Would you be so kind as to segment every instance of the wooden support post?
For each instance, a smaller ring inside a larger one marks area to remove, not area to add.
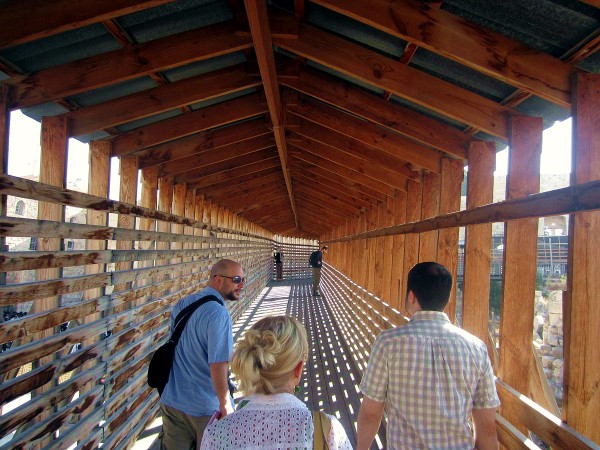
[[[43,117],[42,122],[41,135],[40,182],[65,188],[66,182],[67,151],[68,141],[68,124],[66,119],[58,117]],[[64,206],[59,204],[44,202],[39,202],[38,211],[38,219],[64,222]],[[34,301],[31,311],[32,314],[45,312],[59,307],[59,296],[54,296]],[[39,238],[37,247],[37,251],[61,251],[62,243],[60,238]],[[41,281],[61,278],[62,270],[57,268],[39,269],[36,273],[36,280]],[[35,335],[34,339],[41,339],[53,335],[55,330],[49,328]],[[39,358],[38,365],[41,366],[50,362],[54,358],[51,356]],[[48,391],[52,386],[46,385],[35,391],[35,395]],[[48,411],[38,416],[38,420],[42,420],[47,416]]]
[[[110,159],[111,143],[107,141],[91,141],[89,147],[89,164],[88,193],[94,195],[104,198],[108,198],[109,194],[110,174]],[[92,209],[87,209],[87,225],[107,226],[108,213]],[[86,239],[86,250],[93,251],[104,251],[107,247],[107,240]],[[98,298],[104,294],[104,288],[95,288],[84,291],[83,296],[84,300],[88,300]],[[106,264],[94,264],[85,266],[85,274],[88,275],[105,272],[106,268]],[[84,318],[84,323],[89,323],[101,318],[101,313],[95,313]],[[84,342],[84,346],[89,343],[94,343],[96,339]]]
[[[382,243],[383,255],[378,256],[383,262],[382,278],[381,282],[382,290],[382,299],[389,304],[391,300],[391,290],[393,282],[392,277],[393,244],[393,243],[393,237],[390,236],[382,238]],[[394,217],[395,197],[387,197],[386,202],[382,207],[383,217],[382,226],[385,227],[394,225]]]
[[[138,158],[134,156],[125,156],[120,158],[120,191],[119,198],[121,202],[132,204],[136,204],[138,177]],[[118,227],[131,229],[135,228],[135,217],[131,215],[119,214],[118,221]],[[129,250],[134,248],[134,241],[118,241],[116,245],[117,250]],[[119,262],[115,265],[118,271],[133,269],[133,262],[126,262]],[[131,282],[115,285],[115,291],[121,291],[130,287]]]
[[[505,228],[503,297],[500,330],[500,355],[499,377],[516,390],[529,396],[530,374],[532,357],[532,332],[534,312],[535,286],[537,267],[537,242],[538,218],[517,220],[506,223]],[[507,189],[507,199],[514,199],[539,192],[540,179],[539,175],[542,138],[542,118],[516,117],[511,120],[510,131],[509,171]],[[509,421],[517,416],[508,406],[503,409],[503,414]]]
[[[464,165],[462,160],[443,158],[442,161],[439,214],[443,214],[460,211],[461,191],[461,187],[464,175]],[[458,249],[459,228],[445,228],[438,231],[437,256],[437,261],[448,269],[452,275],[453,281],[453,287],[451,292],[450,299],[445,311],[452,322],[455,322],[456,292],[458,265]]]
[[[65,188],[66,183],[66,175],[68,135],[68,124],[66,118],[56,117],[43,117],[42,122],[42,130],[40,170],[40,182]],[[38,219],[57,221],[64,221],[64,206],[59,204],[44,202],[39,202],[38,213]],[[58,295],[46,299],[35,301],[32,309],[32,313],[44,312],[57,307],[59,303]],[[61,238],[40,238],[38,242],[37,251],[59,251],[61,247]],[[60,278],[61,270],[56,268],[39,269],[35,277],[39,281]],[[47,331],[44,335],[51,335],[52,331]]]
[[[571,313],[569,319],[569,335],[564,337],[568,347],[565,362],[565,391],[563,409],[564,420],[578,431],[595,442],[600,442],[600,428],[597,421],[600,416],[600,328],[600,304],[598,297],[600,290],[600,281],[598,274],[600,263],[600,211],[574,213],[570,218],[569,234],[568,289],[570,299]],[[582,74],[575,75],[573,93],[574,142],[573,153],[572,182],[577,184],[600,179],[600,76],[596,74]]]
[[[423,174],[422,193],[422,203],[421,218],[424,219],[439,215],[440,199],[440,177],[437,173],[427,172]],[[432,261],[437,261],[437,252],[438,230],[420,233],[419,262]]]
[[[196,204],[195,199],[195,190],[189,189],[186,193],[184,214],[186,218],[194,219],[195,215],[195,208]],[[188,226],[184,226],[184,233],[187,235],[193,235],[194,231],[193,227]],[[193,243],[186,243],[183,248],[189,250],[193,248]],[[190,257],[184,258],[184,262],[189,262],[193,259]],[[191,271],[187,271],[187,274],[191,274]]]
[[[158,166],[150,166],[141,170],[141,191],[140,205],[147,208],[156,209],[157,205],[158,187]],[[154,231],[156,227],[156,221],[152,219],[144,218],[139,219],[139,229],[143,231]],[[155,241],[141,241],[139,247],[142,250],[152,250],[156,248]],[[151,267],[155,264],[153,260],[144,260],[140,265],[140,267]],[[142,286],[147,284],[147,280],[143,280],[138,284]]]
[[[377,244],[376,239],[369,239],[366,244],[368,249],[368,259],[365,261],[369,261],[365,264],[367,272],[367,282],[366,287],[369,292],[374,292],[375,282],[376,263],[377,253]],[[372,230],[377,228],[378,207],[374,206],[368,210],[367,219],[367,229]]]
[[[393,236],[392,257],[392,269],[391,280],[390,305],[399,310],[403,310],[405,286],[402,286],[404,269],[405,247],[405,235],[398,235]],[[394,223],[397,224],[405,223],[407,210],[406,206],[407,199],[405,191],[396,190],[396,194],[394,200]]]
[[[173,189],[173,181],[171,176],[167,177],[160,177],[158,180],[158,210],[167,213],[171,213],[172,209]],[[160,220],[157,224],[157,231],[163,233],[168,233],[171,229],[171,223]],[[156,246],[157,250],[168,250],[170,246],[169,242],[162,241],[157,243]],[[167,265],[169,261],[163,259],[156,265]],[[163,279],[164,280],[170,279],[171,275],[165,275]]]
[[[490,287],[492,223],[472,225],[466,227],[465,240],[465,253],[463,287],[462,322],[463,328],[481,339],[489,345],[489,297]],[[495,165],[495,142],[475,141],[470,144],[469,153],[469,169],[467,179],[467,209],[473,208],[492,203]]]
[[[204,199],[204,195],[200,195],[196,193],[195,196],[195,200],[194,219],[198,221],[203,221]],[[203,236],[203,230],[196,228],[195,227],[194,232],[194,236]],[[195,243],[193,249],[199,249],[203,246],[199,243]],[[195,260],[196,258],[192,258]]]
[[[2,174],[7,174],[8,160],[8,151],[10,120],[10,87],[4,84],[0,84],[0,169]],[[7,195],[0,195],[0,216],[6,216],[7,212]],[[0,237],[0,251],[7,251],[6,241],[6,237]],[[6,285],[6,271],[0,274],[0,285]],[[0,323],[4,322],[4,306],[0,307]],[[3,409],[0,406],[0,415]]]
[[[185,216],[185,202],[187,190],[187,184],[176,184],[174,187],[173,200],[172,213],[178,216]],[[171,232],[177,234],[183,234],[183,225],[177,224],[172,224]],[[171,242],[171,250],[183,249],[183,242]],[[173,265],[181,262],[182,258],[175,258],[170,261]],[[182,275],[181,271],[174,272],[174,277],[178,277]]]
[[[368,239],[358,240],[356,265],[357,269],[357,281],[360,286],[367,289],[368,279],[368,259],[369,255],[368,248]],[[358,230],[360,232],[368,230],[367,221],[368,209],[359,217]]]
[[[385,246],[385,238],[374,238],[375,250],[375,257],[371,261],[371,269],[374,273],[374,282],[372,286],[372,291],[377,297],[382,298],[385,266],[384,264]],[[376,228],[382,228],[386,226],[386,202],[384,202],[375,209]]]
[[[414,233],[405,236],[404,259],[404,263],[402,281],[400,292],[405,292],[408,273],[413,266],[419,262],[419,252],[420,234]],[[422,188],[421,184],[408,179],[407,186],[406,217],[406,222],[415,222],[421,220]]]

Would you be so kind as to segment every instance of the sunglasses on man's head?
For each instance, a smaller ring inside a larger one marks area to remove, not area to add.
[[[247,282],[246,281],[246,277],[236,276],[216,275],[214,276],[219,276],[231,279],[233,283],[238,284]]]

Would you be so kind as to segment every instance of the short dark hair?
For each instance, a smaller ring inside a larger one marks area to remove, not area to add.
[[[328,246],[326,245],[325,244],[322,248],[322,250],[328,250]]]
[[[407,282],[407,295],[411,290],[416,297],[420,306],[424,310],[439,311],[443,311],[449,300],[450,294],[452,287],[452,276],[448,270],[442,265],[434,262],[422,262],[414,266],[409,272]]]

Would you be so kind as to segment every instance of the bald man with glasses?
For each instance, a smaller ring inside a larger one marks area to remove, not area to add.
[[[199,447],[205,427],[214,411],[219,411],[222,417],[234,411],[228,380],[229,361],[233,351],[232,322],[224,300],[235,301],[239,300],[245,281],[243,269],[236,261],[224,259],[217,262],[211,269],[208,287],[184,298],[175,305],[171,314],[171,330],[173,330],[175,317],[187,306],[208,296],[212,298],[194,311],[186,325],[177,346],[169,380],[161,396],[161,405],[163,425],[161,440],[161,448],[166,450],[193,449]]]

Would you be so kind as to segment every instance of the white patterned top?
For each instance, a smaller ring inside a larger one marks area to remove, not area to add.
[[[376,401],[384,402],[388,419],[387,428],[387,440],[388,450],[405,449],[473,449],[475,442],[470,422],[471,410],[498,407],[500,403],[496,392],[494,376],[485,344],[476,337],[451,324],[445,313],[434,311],[420,311],[415,313],[409,323],[400,327],[383,331],[374,343],[369,362],[360,387],[362,394]]]
[[[311,412],[304,403],[291,394],[260,395],[256,394],[247,398],[244,406],[233,413],[207,427],[204,433],[200,450],[235,450],[239,449],[252,450],[312,450],[314,429]],[[329,416],[331,420],[331,429],[328,441],[330,450],[353,450],[343,427],[335,417]]]

